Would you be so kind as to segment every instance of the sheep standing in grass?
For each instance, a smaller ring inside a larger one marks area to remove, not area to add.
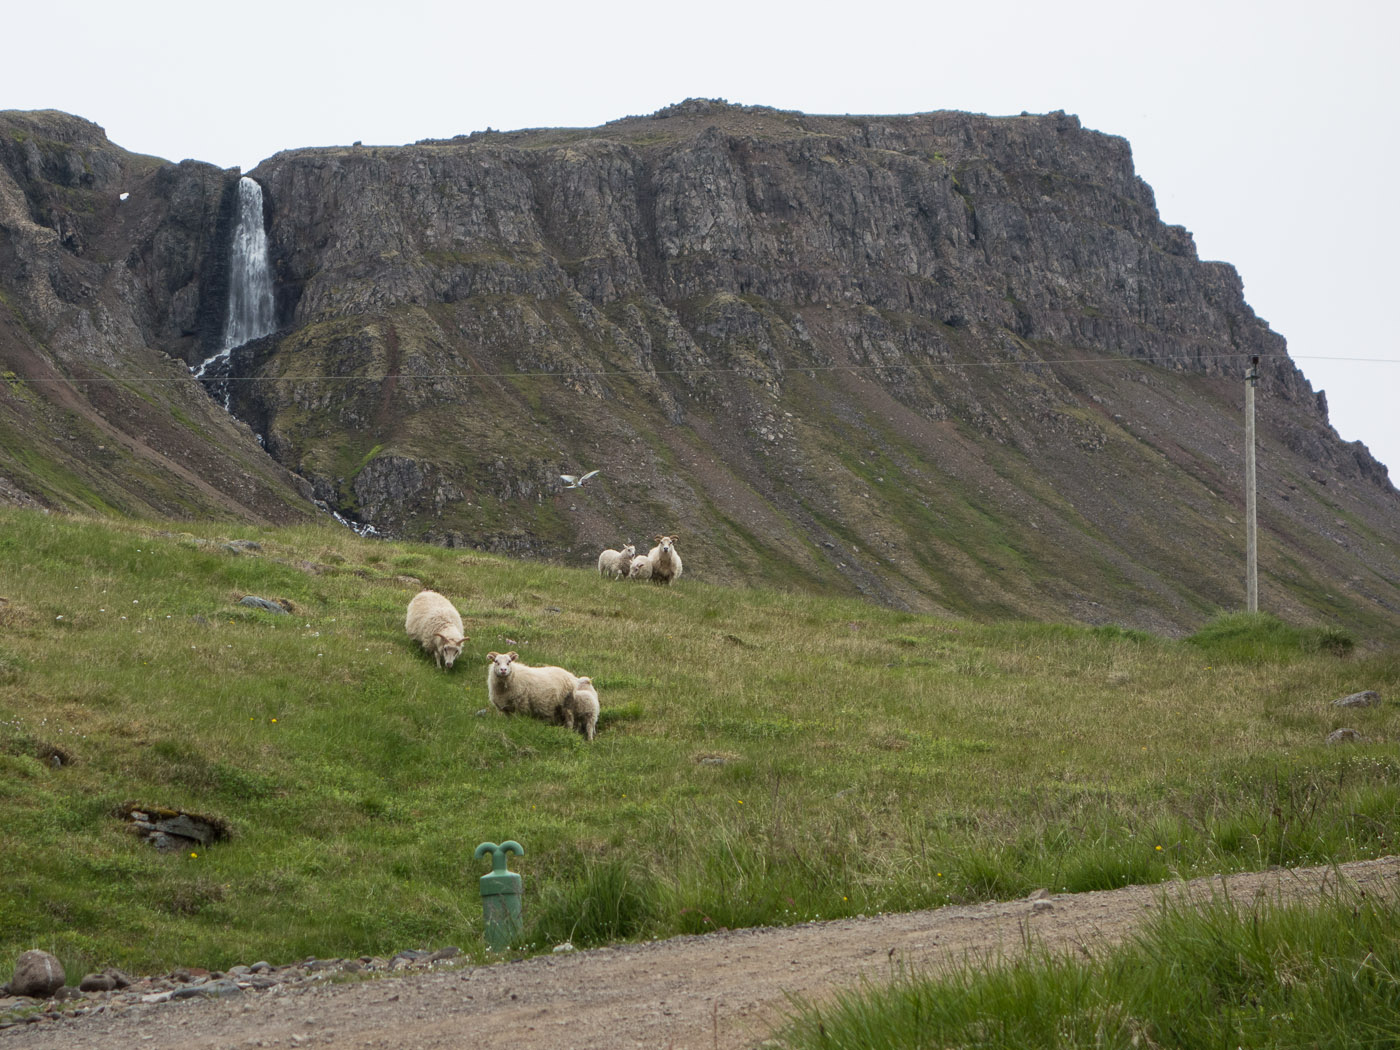
[[[600,554],[598,561],[598,570],[600,575],[611,576],[615,578],[621,578],[628,575],[631,562],[635,555],[635,546],[629,542],[621,550],[607,549]]]
[[[627,575],[634,579],[650,579],[652,574],[652,565],[647,555],[637,555],[631,559]]]
[[[490,651],[487,681],[489,698],[493,706],[507,714],[518,713],[527,715],[555,724],[567,724],[564,706],[572,701],[578,677],[558,666],[532,666],[519,662],[518,654],[513,651],[504,654]]]
[[[590,677],[582,676],[577,678],[572,697],[563,704],[564,725],[571,730],[578,729],[587,741],[592,741],[596,734],[596,728],[600,710],[599,697]]]
[[[675,548],[675,538],[671,536],[657,536],[657,546],[652,548],[646,556],[651,566],[650,579],[654,582],[664,584],[672,583],[682,575],[682,562],[679,553]]]
[[[424,590],[415,595],[407,609],[405,628],[409,636],[434,657],[438,667],[449,670],[462,650],[466,639],[460,614],[447,598],[433,590]]]

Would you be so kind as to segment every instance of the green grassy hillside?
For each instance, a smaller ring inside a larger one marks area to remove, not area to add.
[[[1357,858],[1391,852],[1400,822],[1399,647],[1394,640],[1294,629],[1268,617],[1229,619],[1183,642],[1119,630],[1017,622],[979,623],[903,613],[856,602],[682,581],[671,589],[602,579],[595,572],[362,538],[345,530],[116,523],[0,509],[0,960],[32,946],[56,952],[72,976],[113,964],[138,971],[376,953],[452,944],[482,955],[476,844],[510,838],[524,844],[525,950],[929,906],[1049,889],[1087,890],[1217,871]],[[528,663],[558,663],[594,678],[604,706],[597,741],[486,710],[485,653],[512,648]],[[462,612],[471,641],[454,671],[442,673],[403,634],[404,608],[422,585],[445,592]],[[200,848],[158,854],[121,817],[133,803],[209,816],[229,837]],[[1342,712],[1329,701],[1367,687],[1381,692],[1381,706]],[[1323,739],[1340,725],[1360,730],[1367,743],[1327,748]],[[239,605],[250,594],[285,603],[287,616]]]

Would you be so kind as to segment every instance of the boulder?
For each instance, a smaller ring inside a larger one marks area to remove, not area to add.
[[[1380,703],[1380,695],[1375,690],[1363,690],[1332,701],[1333,706],[1348,708],[1373,706]]]
[[[43,999],[50,998],[65,985],[66,976],[62,965],[56,957],[45,951],[36,949],[27,951],[20,955],[9,985],[11,994]]]
[[[247,595],[240,599],[239,604],[245,606],[264,610],[274,614],[286,614],[288,610],[276,601],[252,595]]]
[[[109,991],[114,990],[117,986],[116,980],[112,975],[104,973],[93,973],[84,976],[79,985],[80,991],[89,992]]]

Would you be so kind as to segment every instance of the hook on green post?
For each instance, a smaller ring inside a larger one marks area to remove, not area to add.
[[[474,854],[474,859],[480,859],[488,852],[492,854],[493,862],[493,875],[508,874],[507,861],[509,854],[523,855],[524,851],[520,844],[512,840],[508,840],[500,844],[485,842],[476,847]]]

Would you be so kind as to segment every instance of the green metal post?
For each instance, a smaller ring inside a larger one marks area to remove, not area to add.
[[[506,869],[508,854],[524,855],[523,847],[515,841],[506,841],[499,845],[489,842],[479,844],[473,856],[478,860],[488,853],[492,855],[493,871],[480,878],[480,891],[483,902],[486,941],[492,951],[504,951],[518,938],[523,928],[521,909],[522,880],[520,875]]]

